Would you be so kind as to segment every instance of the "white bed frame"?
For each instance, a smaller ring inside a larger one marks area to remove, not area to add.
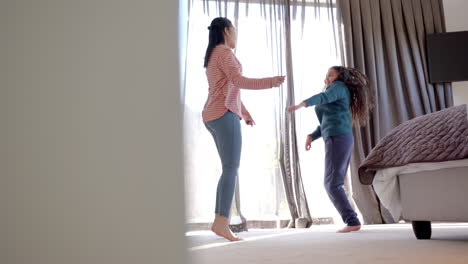
[[[468,167],[456,167],[436,170],[432,171],[426,171],[399,175],[398,177],[402,206],[402,218],[412,222],[413,229],[415,236],[419,239],[431,239],[431,222],[468,222]]]

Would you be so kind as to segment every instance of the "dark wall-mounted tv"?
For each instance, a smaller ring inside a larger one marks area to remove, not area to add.
[[[445,82],[462,81],[468,80],[468,31],[462,31],[458,32],[427,34],[426,41],[429,78],[431,83]]]

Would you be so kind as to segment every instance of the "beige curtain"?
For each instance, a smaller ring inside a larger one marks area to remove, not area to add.
[[[351,163],[352,186],[355,200],[367,224],[391,223],[398,220],[392,218],[380,204],[371,185],[362,185],[359,181],[357,170],[361,162],[379,140],[387,134],[391,129],[405,121],[421,115],[427,114],[453,105],[452,89],[450,83],[433,84],[429,83],[427,68],[427,60],[425,50],[425,38],[426,34],[445,31],[442,0],[338,0],[338,6],[344,29],[341,34],[344,38],[344,50],[346,65],[361,69],[369,77],[371,85],[374,91],[376,107],[368,125],[361,129],[354,129],[355,147]]]

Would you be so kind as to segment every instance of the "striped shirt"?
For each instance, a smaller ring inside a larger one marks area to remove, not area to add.
[[[272,78],[255,79],[242,77],[242,66],[235,56],[232,50],[227,45],[218,45],[213,50],[207,66],[206,73],[209,85],[209,94],[202,113],[203,122],[206,123],[218,119],[224,115],[228,110],[236,114],[241,119],[250,115],[240,99],[240,89],[265,89],[272,88]]]

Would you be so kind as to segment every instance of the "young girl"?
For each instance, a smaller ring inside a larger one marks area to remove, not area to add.
[[[328,71],[325,81],[326,90],[305,100],[297,105],[289,107],[288,112],[292,113],[302,107],[316,106],[315,109],[320,124],[315,131],[308,135],[305,146],[306,151],[310,150],[312,141],[322,137],[325,142],[325,177],[324,181],[325,187],[330,199],[346,224],[346,226],[337,232],[343,233],[360,230],[361,224],[346,195],[343,186],[349,164],[353,146],[352,124],[361,126],[366,124],[370,111],[373,107],[372,100],[372,95],[368,83],[367,77],[357,69],[338,66],[333,66]]]
[[[225,18],[219,17],[214,19],[209,27],[209,40],[204,63],[209,85],[209,94],[202,113],[204,124],[213,137],[222,163],[222,174],[218,183],[216,200],[215,219],[211,229],[214,233],[231,241],[240,240],[229,230],[229,217],[240,160],[242,141],[240,123],[240,119],[244,119],[246,124],[253,126],[255,122],[241,101],[240,96],[240,89],[266,89],[279,86],[284,82],[285,76],[280,76],[258,79],[253,79],[242,76],[242,66],[235,56],[232,50],[236,45],[236,32],[231,22]]]

